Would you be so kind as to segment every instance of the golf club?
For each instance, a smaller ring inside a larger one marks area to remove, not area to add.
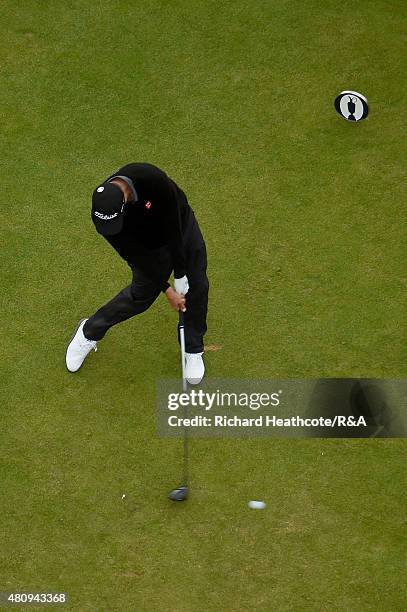
[[[187,499],[189,490],[188,485],[189,480],[188,465],[189,450],[187,429],[184,425],[183,428],[183,484],[170,492],[168,497],[172,501],[183,501]],[[184,313],[179,310],[179,334],[181,353],[181,362],[182,384],[183,391],[187,392],[188,386],[185,376],[185,343],[184,320]],[[187,414],[187,407],[184,405],[184,419]]]

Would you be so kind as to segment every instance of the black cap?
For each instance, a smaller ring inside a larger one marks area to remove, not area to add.
[[[123,227],[124,215],[124,194],[118,186],[112,183],[107,182],[96,188],[92,196],[92,219],[98,232],[103,235],[113,235],[119,233]]]

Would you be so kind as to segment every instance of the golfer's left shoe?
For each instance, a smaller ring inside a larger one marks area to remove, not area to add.
[[[66,363],[67,369],[71,372],[75,372],[81,368],[83,362],[91,350],[97,351],[97,341],[87,339],[84,335],[83,330],[84,325],[88,319],[82,319],[79,323],[71,340],[67,348],[66,355]]]
[[[199,384],[204,376],[205,370],[203,359],[202,357],[203,353],[185,353],[185,377],[188,383],[193,384]]]

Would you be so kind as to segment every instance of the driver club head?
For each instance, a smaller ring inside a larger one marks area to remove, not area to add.
[[[187,486],[181,486],[169,492],[168,498],[172,501],[183,501],[187,499],[189,490]]]

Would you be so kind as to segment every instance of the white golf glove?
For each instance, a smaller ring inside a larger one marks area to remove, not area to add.
[[[185,296],[187,293],[189,289],[189,285],[188,280],[186,275],[185,275],[181,278],[174,278],[174,288],[176,292]]]

